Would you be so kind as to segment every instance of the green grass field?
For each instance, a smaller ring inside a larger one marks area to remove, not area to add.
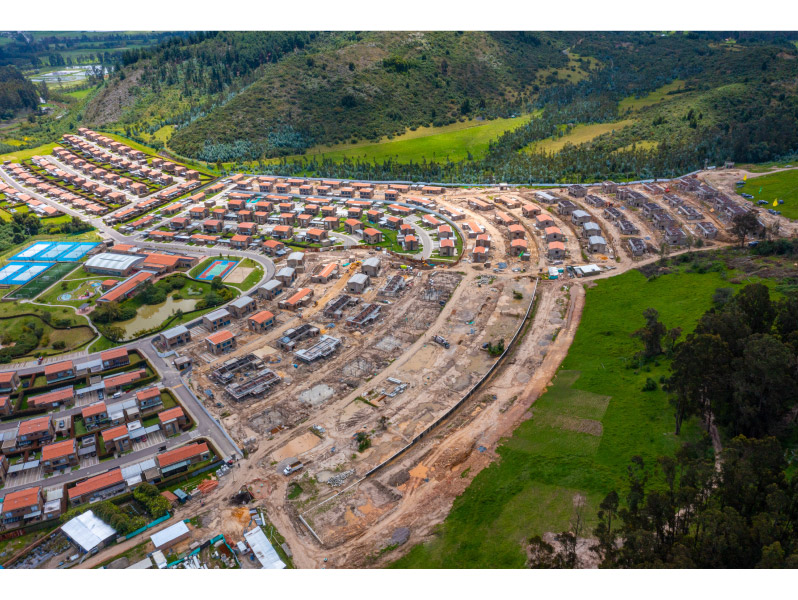
[[[532,417],[523,423],[499,449],[500,459],[475,477],[466,492],[455,500],[452,510],[432,542],[416,546],[393,566],[403,568],[522,568],[526,562],[521,543],[531,535],[568,529],[576,495],[585,497],[587,526],[592,529],[598,504],[611,489],[623,492],[627,465],[632,455],[641,455],[650,465],[658,455],[673,453],[681,443],[701,435],[695,420],[684,425],[680,439],[673,436],[674,420],[664,391],[641,392],[647,376],[657,381],[667,373],[667,360],[636,373],[625,365],[641,345],[629,335],[643,324],[642,310],[654,306],[667,326],[691,330],[702,313],[710,307],[714,289],[731,285],[716,272],[667,274],[649,281],[639,271],[633,271],[600,282],[588,290],[583,316],[573,344],[552,386],[532,405]]]
[[[622,129],[634,123],[635,119],[627,119],[625,120],[608,123],[584,124],[577,125],[567,134],[556,139],[550,138],[536,142],[527,147],[527,150],[534,151],[544,151],[552,153],[559,152],[568,143],[576,145],[588,142],[603,134]]]
[[[345,158],[383,161],[387,159],[394,159],[403,162],[449,158],[454,161],[467,159],[469,151],[474,158],[481,158],[487,150],[490,141],[500,136],[503,132],[514,129],[528,122],[533,116],[524,115],[519,117],[493,120],[485,122],[472,120],[439,127],[423,127],[406,133],[391,140],[385,139],[378,143],[363,143],[311,149],[305,156],[324,157],[339,160]]]
[[[663,86],[643,97],[639,98],[632,96],[625,98],[619,102],[619,111],[622,115],[627,111],[635,112],[643,108],[657,104],[669,97],[667,93],[684,88],[684,81],[680,80],[675,80]]]
[[[57,142],[48,144],[25,150],[20,150],[5,154],[0,155],[0,162],[9,160],[14,162],[18,162],[29,159],[36,155],[47,155],[52,153],[53,148],[59,145]]]
[[[798,169],[794,169],[751,178],[737,191],[750,194],[755,197],[751,202],[755,203],[760,200],[766,200],[770,205],[764,208],[774,208],[782,212],[785,217],[792,219],[798,219]],[[784,200],[783,204],[773,207],[772,202],[777,199]]]

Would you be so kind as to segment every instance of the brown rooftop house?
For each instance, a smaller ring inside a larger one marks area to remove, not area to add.
[[[187,470],[190,466],[211,458],[211,452],[206,442],[190,444],[156,455],[156,462],[164,478]]]
[[[445,238],[440,241],[439,255],[444,256],[455,256],[455,243],[453,239],[449,238]]]
[[[73,361],[69,360],[48,365],[45,367],[44,372],[47,383],[50,384],[75,378],[75,370]]]
[[[275,240],[266,240],[263,244],[263,249],[266,254],[272,255],[281,250],[286,246],[283,243]]]
[[[129,385],[138,380],[146,377],[146,369],[139,369],[139,370],[123,373],[107,378],[104,380],[106,392],[112,394],[123,390],[124,386]]]
[[[218,233],[222,232],[223,228],[223,221],[214,219],[208,219],[203,222],[203,230],[208,233]]]
[[[131,449],[132,443],[128,434],[128,429],[125,423],[105,430],[104,429],[101,433],[103,443],[108,453],[123,452]]]
[[[337,210],[335,206],[331,206],[327,205],[329,206],[323,206],[321,209],[322,216],[325,217],[331,216],[335,216],[337,212]]]
[[[292,295],[279,303],[280,308],[291,310],[295,310],[308,304],[311,300],[313,296],[313,290],[309,288],[301,288]]]
[[[382,242],[382,232],[376,229],[370,227],[363,230],[363,239],[366,244],[378,244]]]
[[[386,219],[386,226],[391,229],[398,230],[403,223],[404,222],[402,218],[397,216],[388,216]]]
[[[237,234],[231,237],[231,247],[238,249],[247,249],[253,240],[252,236],[246,235]]]
[[[513,256],[519,256],[526,253],[528,249],[528,242],[524,239],[514,239],[511,243],[509,253]]]
[[[472,253],[472,257],[475,262],[485,262],[488,257],[488,248],[481,246],[476,246]]]
[[[205,338],[205,341],[209,352],[215,355],[223,354],[232,350],[236,347],[236,342],[234,334],[228,330],[220,330]]]
[[[170,225],[171,229],[176,230],[182,230],[186,228],[191,222],[188,218],[184,217],[175,217],[170,220]]]
[[[161,391],[159,387],[152,387],[147,389],[137,392],[136,397],[139,409],[143,413],[158,409],[163,406]]]
[[[102,352],[100,357],[103,365],[103,369],[110,369],[128,365],[130,362],[128,351],[126,348],[118,348]]]
[[[257,234],[258,228],[257,224],[253,222],[243,222],[238,224],[237,229],[237,233],[250,236]]]
[[[36,446],[48,443],[54,438],[55,432],[52,419],[49,415],[20,422],[17,428],[17,443],[18,447],[23,448],[30,446]]]
[[[174,407],[174,408],[163,411],[158,414],[161,428],[165,436],[170,436],[179,434],[182,427],[186,424],[187,420],[183,409],[179,407]]]
[[[17,390],[21,384],[19,376],[16,371],[7,371],[3,372],[0,372],[0,393],[11,393]]]
[[[348,234],[353,234],[358,231],[363,229],[363,223],[358,220],[349,218],[344,222],[345,230]]]
[[[414,251],[418,249],[419,245],[418,238],[414,235],[406,235],[404,239],[403,245],[405,250],[410,251]]]
[[[293,235],[293,228],[288,225],[278,225],[273,228],[272,233],[272,237],[279,239],[290,239]]]
[[[324,228],[327,230],[333,230],[339,228],[339,218],[335,216],[327,216],[322,219]]]
[[[328,234],[327,230],[316,228],[311,228],[306,231],[306,236],[307,240],[313,243],[319,243],[328,238]]]
[[[28,405],[37,408],[44,408],[49,409],[61,406],[66,406],[74,402],[75,396],[73,386],[56,389],[39,395],[28,397]]]
[[[108,421],[108,416],[107,407],[104,401],[100,401],[92,404],[82,409],[81,413],[84,425],[87,430],[92,430]]]
[[[76,447],[76,443],[74,439],[67,440],[43,446],[41,457],[41,466],[45,474],[51,474],[56,470],[64,471],[78,465],[78,457]]]
[[[255,332],[262,333],[273,327],[276,323],[275,317],[273,313],[267,310],[261,310],[248,318],[248,325],[250,330]]]
[[[11,492],[5,495],[2,501],[2,512],[0,516],[1,523],[7,526],[22,521],[26,524],[35,522],[41,520],[42,511],[44,502],[41,491],[41,487],[33,487]]]
[[[0,398],[0,415],[6,416],[11,414],[13,406],[12,405],[13,403],[8,395],[2,395]]]
[[[67,491],[70,504],[74,506],[82,504],[89,501],[97,501],[112,497],[125,491],[127,487],[126,481],[123,478],[120,467],[113,470],[90,478],[79,483]]]
[[[524,239],[526,234],[524,227],[519,224],[509,225],[508,232],[511,240]]]
[[[558,241],[548,243],[548,257],[553,260],[561,259],[565,257],[565,247],[563,243]]]

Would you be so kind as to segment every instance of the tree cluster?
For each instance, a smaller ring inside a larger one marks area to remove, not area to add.
[[[794,410],[798,404],[798,294],[792,293],[776,301],[771,300],[769,287],[756,283],[745,286],[733,297],[728,292],[715,294],[716,305],[702,316],[694,331],[676,346],[671,367],[672,372],[667,384],[675,410],[677,434],[685,417],[696,415],[709,424],[711,418],[732,435],[761,436],[778,434],[794,420]]]
[[[138,485],[134,490],[134,499],[144,505],[147,511],[154,520],[167,514],[171,505],[169,501],[163,497],[157,487],[151,484],[145,482]]]

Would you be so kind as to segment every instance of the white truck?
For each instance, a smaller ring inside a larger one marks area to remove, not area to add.
[[[283,470],[283,475],[288,476],[297,471],[303,468],[304,464],[300,461],[296,461],[286,466]]]

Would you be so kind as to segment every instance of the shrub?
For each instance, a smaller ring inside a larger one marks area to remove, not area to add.
[[[650,377],[646,379],[646,382],[642,389],[643,392],[654,391],[655,391],[659,388],[656,382]]]

